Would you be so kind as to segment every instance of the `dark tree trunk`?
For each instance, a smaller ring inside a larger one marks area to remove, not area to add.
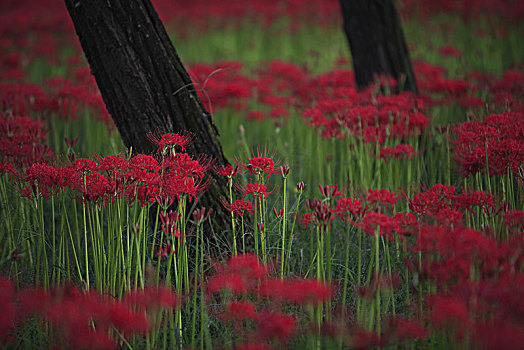
[[[126,146],[136,152],[150,154],[157,148],[147,137],[148,133],[163,133],[191,131],[196,137],[195,143],[187,149],[194,156],[205,154],[213,157],[218,165],[228,164],[218,138],[218,133],[211,116],[205,109],[198,97],[189,77],[150,0],[65,0],[66,5],[72,19],[81,44],[105,103],[117,127]],[[217,226],[222,230],[230,225],[231,216],[220,204],[220,196],[229,197],[226,180],[222,178],[216,178],[202,197],[199,204],[208,208],[213,208]]]
[[[350,47],[357,86],[363,88],[373,83],[376,75],[384,74],[394,77],[399,83],[399,89],[417,92],[417,86],[399,18],[392,0],[340,0],[344,23],[344,30]]]

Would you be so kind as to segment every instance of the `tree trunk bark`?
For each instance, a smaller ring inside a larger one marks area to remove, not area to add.
[[[224,156],[217,129],[213,122],[212,117],[204,108],[184,67],[181,62],[171,41],[150,0],[65,0],[66,5],[72,19],[81,44],[107,108],[115,123],[126,146],[135,152],[150,154],[156,150],[156,146],[147,138],[148,133],[191,132],[196,136],[195,142],[186,149],[194,156],[204,154],[212,156],[218,165],[228,164],[228,160]],[[230,226],[231,215],[220,205],[220,196],[229,197],[226,179],[214,175],[215,179],[200,200],[200,205],[214,210],[217,226],[222,230]]]
[[[398,90],[408,90],[417,93],[417,85],[398,15],[392,0],[340,0],[344,23],[343,28],[349,43],[357,86],[363,88],[373,83],[376,75],[384,74],[393,77],[398,81]]]

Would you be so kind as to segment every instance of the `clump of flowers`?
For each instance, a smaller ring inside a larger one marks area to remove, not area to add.
[[[225,307],[215,311],[219,319],[232,322],[236,330],[244,335],[245,339],[268,345],[275,341],[283,347],[296,331],[297,321],[295,317],[279,310],[284,304],[307,305],[317,305],[332,298],[332,288],[327,284],[314,280],[290,279],[272,278],[268,267],[260,262],[254,254],[234,255],[225,265],[216,266],[217,274],[210,279],[207,284],[208,298],[225,298]]]
[[[0,297],[0,307],[5,314],[0,320],[0,341],[5,344],[13,342],[17,328],[22,326],[24,322],[33,317],[46,321],[55,329],[55,337],[53,341],[55,345],[61,344],[80,349],[114,349],[122,340],[115,335],[115,331],[128,338],[135,334],[145,336],[153,329],[154,320],[162,309],[173,309],[179,302],[179,298],[168,288],[153,288],[149,287],[143,290],[130,292],[124,296],[122,300],[117,300],[94,291],[84,292],[71,285],[56,287],[48,291],[38,288],[28,288],[16,290],[10,280],[0,277],[1,292]]]

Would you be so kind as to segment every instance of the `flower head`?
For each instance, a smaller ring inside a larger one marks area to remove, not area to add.
[[[149,132],[148,137],[151,142],[158,146],[159,151],[164,155],[170,153],[174,154],[176,146],[180,147],[181,150],[185,152],[186,148],[185,147],[190,145],[194,140],[194,135],[190,133],[183,134],[173,133],[167,133],[159,136]]]

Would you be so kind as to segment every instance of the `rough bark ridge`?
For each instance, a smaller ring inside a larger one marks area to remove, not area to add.
[[[191,131],[196,137],[195,143],[187,149],[194,156],[201,154],[212,156],[219,165],[228,164],[218,138],[218,133],[211,116],[205,109],[199,99],[188,75],[153,6],[149,0],[65,0],[66,5],[72,19],[81,44],[105,103],[119,131],[126,146],[136,152],[150,154],[157,148],[146,138],[149,132],[162,133]],[[225,179],[217,178],[202,197],[200,205],[214,209],[218,227],[224,229],[230,225],[230,215],[220,204],[220,196],[229,196]]]
[[[392,0],[340,0],[344,23],[344,30],[350,47],[357,86],[364,87],[374,83],[374,75],[384,73],[397,79],[400,89],[417,92],[417,85],[398,15]]]

